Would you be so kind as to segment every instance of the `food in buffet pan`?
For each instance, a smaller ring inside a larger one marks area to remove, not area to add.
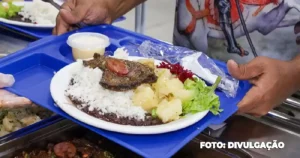
[[[49,143],[45,149],[36,149],[29,151],[24,151],[16,156],[14,157],[17,158],[49,158],[58,157],[77,158],[87,158],[91,157],[100,158],[113,158],[114,156],[109,152],[98,147],[101,143],[102,142],[94,143],[93,143],[83,138],[76,138],[74,139],[61,142],[55,144]]]
[[[5,144],[0,145],[0,157],[3,158],[57,158],[61,157],[76,158],[119,158],[117,157],[124,158],[134,158],[139,156],[132,152],[120,146],[113,142],[106,139],[95,133],[94,133],[67,120],[62,121],[51,125],[42,129],[29,134],[10,141]]]
[[[70,121],[65,120],[63,121],[40,130],[7,143],[0,146],[0,155],[2,157],[28,158],[41,157],[45,158],[60,157],[90,157],[92,156],[97,157],[91,152],[87,152],[96,149],[98,151],[94,151],[102,155],[98,157],[140,157],[133,153],[105,139],[98,135],[70,122]],[[69,151],[64,153],[67,155],[61,155],[65,152],[63,152],[65,146],[69,146]]]
[[[1,108],[0,111],[0,137],[28,126],[40,121],[44,119],[52,116],[52,112],[51,112],[31,103],[31,107],[26,107],[6,108]]]
[[[30,2],[11,2],[13,1],[5,2],[1,2],[0,5],[0,18],[6,19],[12,21],[34,24],[39,25],[49,25],[54,26],[56,22],[56,17],[59,11],[53,6],[49,3],[44,2],[41,0],[34,0]],[[18,24],[16,23],[11,23],[14,24]]]
[[[3,89],[0,89],[0,137],[1,137],[10,133],[18,130],[24,127],[26,127],[37,122],[41,121],[42,119],[50,117],[53,113],[49,111],[36,105],[33,103],[28,99],[27,98],[18,96]],[[14,84],[15,80],[13,76],[8,74],[4,74],[0,73],[0,88],[10,87]]]
[[[5,144],[0,145],[0,158],[56,158],[63,157],[62,154],[66,154],[65,157],[74,158],[86,158],[90,157],[101,158],[140,158],[140,156],[101,136],[72,122],[67,120],[63,120],[59,122],[29,134],[10,141]],[[194,139],[173,156],[175,158],[189,158],[212,157],[224,158],[235,157],[243,157],[247,158],[252,156],[237,151],[209,149],[204,148],[200,150],[199,145],[199,141],[212,141],[211,139],[200,137],[198,139]],[[64,153],[65,147],[70,145],[69,152]],[[94,154],[100,154],[98,155],[92,155]]]

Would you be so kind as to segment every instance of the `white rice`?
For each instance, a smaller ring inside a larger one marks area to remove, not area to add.
[[[74,82],[75,84],[68,87],[66,91],[66,96],[73,96],[80,101],[86,103],[90,106],[88,111],[93,111],[94,109],[103,111],[99,114],[108,113],[113,113],[120,117],[124,117],[133,118],[137,120],[144,120],[146,112],[141,108],[143,107],[133,105],[132,99],[131,99],[133,95],[133,91],[119,92],[108,90],[103,88],[99,83],[102,77],[102,71],[98,68],[93,69],[86,67],[84,67],[82,61],[76,61],[76,65],[72,71]],[[88,105],[82,105],[82,106],[78,108],[85,108]]]
[[[40,24],[55,24],[56,22],[56,17],[60,11],[57,9],[49,3],[44,2],[40,0],[33,0],[32,3],[25,3],[24,7],[22,9],[19,13],[19,15],[23,16],[23,20],[28,19],[30,19],[33,23]]]
[[[121,59],[126,59],[124,60],[128,59],[129,54],[123,46],[122,48],[120,48],[116,49],[113,56],[116,58]]]

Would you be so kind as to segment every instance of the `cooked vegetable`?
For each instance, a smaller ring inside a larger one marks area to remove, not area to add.
[[[145,84],[140,86],[134,92],[135,94],[132,99],[134,104],[134,105],[138,105],[142,107],[145,110],[151,112],[152,109],[158,106],[158,100],[157,96],[153,90],[152,90],[150,85],[149,84]]]
[[[193,77],[193,73],[190,71],[183,68],[179,63],[175,64],[171,64],[166,62],[161,62],[163,63],[159,63],[161,64],[156,67],[159,68],[164,68],[169,69],[171,73],[177,76],[180,80],[180,81],[184,82],[187,79],[191,79],[192,81]]]
[[[173,121],[179,119],[181,114],[182,114],[182,103],[180,99],[173,99],[169,101],[166,99],[164,99],[164,100],[160,102],[156,111],[158,117],[165,123]]]
[[[38,106],[32,106],[34,107],[26,108],[14,108],[4,109],[0,109],[0,113],[2,113],[2,119],[0,119],[0,137],[9,133],[13,132],[22,128],[30,125],[34,123],[38,122],[42,119],[50,117],[53,113],[49,111]],[[1,98],[1,94],[0,96]]]
[[[157,116],[157,112],[156,114],[157,109],[155,107],[153,110],[152,108],[151,114],[153,118],[156,118]]]
[[[0,4],[0,17],[2,18],[6,18],[7,14],[7,11],[5,10],[7,10],[2,4],[1,2]]]
[[[218,115],[219,113],[223,111],[220,107],[220,103],[219,98],[215,93],[215,89],[216,89],[222,78],[218,77],[216,81],[211,87],[206,85],[205,82],[200,79],[196,78],[194,78],[194,80],[187,79],[184,83],[184,87],[188,90],[192,90],[194,93],[194,98],[190,100],[186,101],[183,102],[183,114],[194,113],[201,112],[206,110],[210,110],[214,115]]]
[[[166,89],[169,91],[168,94],[171,94],[176,98],[180,99],[182,102],[185,101],[192,99],[193,95],[193,91],[189,90],[187,90],[184,88],[184,84],[177,78],[172,78],[174,79],[170,79],[166,84]]]
[[[155,69],[155,66],[154,59],[142,59],[138,60],[138,62],[148,66],[153,69]]]
[[[154,71],[158,77],[157,82],[151,85],[148,84],[139,86],[135,91],[133,98],[134,104],[143,107],[143,109],[151,113],[152,117],[154,118],[158,117],[160,119],[165,123],[174,120],[178,119],[182,112],[182,102],[192,100],[195,93],[194,91],[185,89],[184,84],[176,76],[171,74],[170,69],[158,68]]]
[[[160,68],[156,70],[156,73],[158,77],[157,83],[153,84],[153,88],[155,89],[156,94],[157,94],[159,99],[162,99],[166,97],[166,96],[170,96],[170,95],[180,99],[182,101],[184,101],[190,99],[193,95],[192,91],[189,91],[185,89],[183,83],[177,78],[171,74],[170,70],[166,69],[162,69]]]
[[[17,15],[19,11],[20,12],[22,8],[22,6],[17,6],[12,3],[13,2],[8,2],[8,4],[7,2],[8,6],[3,6],[3,3],[0,3],[0,18],[10,18]]]

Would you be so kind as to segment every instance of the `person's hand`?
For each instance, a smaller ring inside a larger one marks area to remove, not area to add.
[[[230,74],[235,78],[242,80],[249,80],[254,86],[248,91],[246,95],[238,105],[239,109],[239,113],[247,113],[258,117],[266,114],[272,109],[276,106],[282,103],[285,99],[298,90],[300,83],[300,78],[299,69],[300,63],[294,62],[287,62],[273,59],[265,57],[258,57],[253,60],[247,64],[243,65],[239,65],[232,60],[228,60],[227,66]]]
[[[34,107],[35,105],[28,99],[24,97],[20,97],[3,89],[0,89],[0,108],[3,109],[10,109],[19,108]]]
[[[55,35],[59,35],[64,33],[73,29],[72,25],[81,23],[82,22],[85,24],[92,25],[101,24],[106,23],[104,24],[109,24],[113,21],[109,14],[109,0],[67,0],[62,6],[57,17],[56,21],[56,25],[54,29],[53,30],[53,34]]]

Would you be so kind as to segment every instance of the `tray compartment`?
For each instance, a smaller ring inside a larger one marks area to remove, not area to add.
[[[43,54],[33,54],[29,56],[21,59],[9,64],[1,66],[0,68],[0,72],[8,74],[12,74],[15,78],[16,82],[13,86],[12,88],[15,89],[21,90],[25,90],[39,84],[51,79],[54,75],[56,71],[57,71],[68,64],[67,63],[59,60],[47,55]]]
[[[1,137],[0,138],[0,144],[4,144],[8,142],[9,141],[16,139],[32,132],[38,131],[38,130],[55,123],[63,119],[61,116],[57,115],[53,115],[53,116],[46,118],[38,122],[28,126],[20,129],[14,132],[8,134]]]

